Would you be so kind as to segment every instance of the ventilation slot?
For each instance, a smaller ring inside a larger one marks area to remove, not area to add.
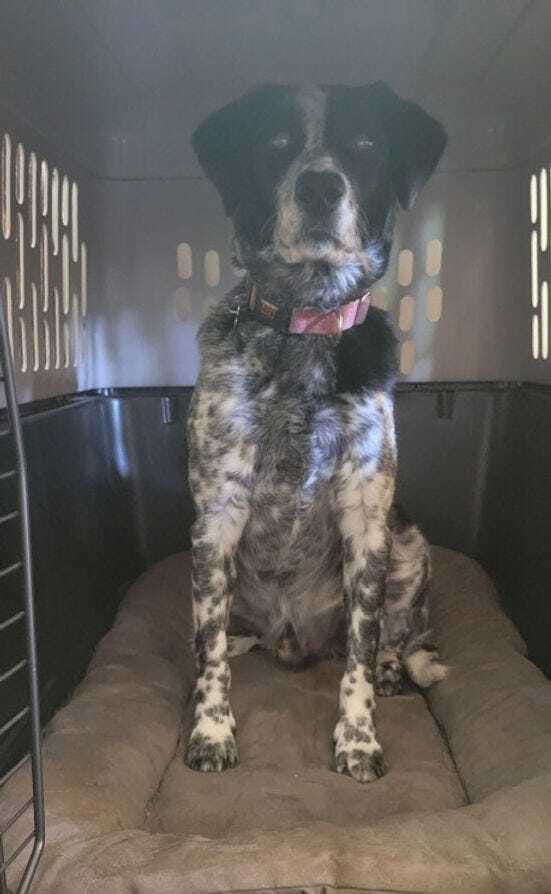
[[[16,202],[21,205],[25,200],[25,151],[23,145],[19,143],[16,150],[15,171],[15,194]]]
[[[25,305],[25,223],[22,213],[18,211],[17,216],[17,288],[19,299],[19,309],[22,310]]]
[[[60,304],[60,298],[59,291],[56,286],[54,289],[54,366],[57,371],[61,366],[61,327]]]
[[[414,259],[413,252],[407,249],[405,249],[400,252],[398,260],[398,275],[397,277],[399,285],[406,287],[411,285],[413,278],[413,267]]]
[[[31,152],[29,159],[28,176],[28,206],[29,228],[29,243],[31,248],[36,247],[37,241],[37,160],[35,152]]]
[[[442,258],[442,241],[435,239],[428,242],[427,246],[426,269],[427,276],[434,277],[440,274]]]
[[[183,280],[187,280],[191,278],[193,274],[193,259],[191,246],[186,242],[178,243],[177,250],[177,270],[179,278]]]
[[[12,287],[10,277],[5,277],[4,280],[4,289],[3,287],[5,305],[9,344],[12,357],[14,359],[13,320],[13,308]]]
[[[549,332],[548,309],[548,285],[547,281],[543,281],[541,289],[541,356],[543,360],[547,360],[549,352]]]
[[[60,378],[59,374],[48,383],[47,377],[55,371],[68,370],[83,363],[85,343],[84,318],[89,312],[88,297],[89,254],[84,235],[86,219],[80,208],[80,188],[78,182],[5,132],[0,135],[0,207],[2,235],[7,244],[2,250],[2,267],[0,283],[0,297],[5,305],[9,344],[17,374],[22,399],[30,400],[74,390],[76,379],[73,371]]]
[[[67,176],[64,176],[62,181],[61,200],[61,217],[63,226],[68,226],[69,220],[69,181]]]
[[[28,368],[27,349],[27,337],[26,324],[23,318],[19,317],[20,341],[20,349],[21,364],[20,366],[21,372],[26,373]]]
[[[539,359],[539,318],[535,313],[532,318],[532,355],[535,360]]]
[[[1,161],[0,168],[1,180],[0,184],[1,188],[2,228],[3,235],[6,240],[11,238],[11,209],[12,177],[11,164],[12,148],[11,139],[8,134],[4,134],[2,141]]]
[[[42,223],[41,234],[41,253],[40,251],[41,283],[42,309],[44,313],[47,313],[49,308],[49,243],[48,230],[46,225]]]
[[[33,282],[31,285],[32,305],[32,330],[33,352],[33,372],[37,372],[40,367],[39,342],[39,331],[38,308],[38,298],[36,286]]]
[[[547,251],[548,243],[548,183],[547,170],[543,167],[540,172],[540,248],[542,252]]]
[[[531,175],[529,185],[530,220],[532,225],[530,240],[530,300],[532,312],[532,322],[531,351],[533,360],[549,360],[549,278],[551,274],[549,228],[549,218],[551,175],[547,168],[543,167],[538,172]]]
[[[205,253],[204,268],[205,281],[207,285],[212,288],[217,287],[220,282],[220,261],[218,252],[214,250],[210,250]]]
[[[71,237],[72,259],[75,264],[78,260],[79,248],[79,229],[78,200],[78,185],[73,181],[71,188]]]
[[[41,165],[40,187],[41,205],[41,213],[43,217],[46,217],[48,213],[49,173],[47,161],[42,160]]]
[[[87,313],[88,287],[88,274],[87,247],[84,241],[81,245],[80,253],[81,263],[81,309],[82,317],[85,317]]]
[[[59,252],[59,172],[55,167],[51,176],[51,230],[53,255],[57,256]]]
[[[63,313],[68,315],[70,298],[69,291],[69,279],[70,275],[69,260],[69,244],[67,235],[64,233],[62,237],[62,286],[63,308]]]
[[[431,322],[435,323],[439,321],[442,315],[443,293],[441,288],[437,286],[429,288],[427,295],[427,319]]]
[[[412,329],[414,324],[415,304],[415,299],[411,296],[407,295],[402,298],[400,303],[399,320],[398,322],[400,330],[406,332]]]

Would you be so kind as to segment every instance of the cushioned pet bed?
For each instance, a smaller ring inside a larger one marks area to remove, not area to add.
[[[190,642],[189,557],[173,556],[149,571],[129,590],[114,626],[99,645],[83,683],[48,727],[44,748],[47,801],[47,844],[35,890],[60,894],[188,894],[196,892],[286,891],[303,892],[397,891],[402,892],[551,892],[551,685],[525,657],[523,641],[499,608],[491,582],[476,563],[454,552],[434,548],[433,626],[451,674],[424,697],[416,691],[378,702],[377,715],[380,736],[390,769],[385,777],[365,787],[332,771],[331,741],[341,669],[338,662],[325,662],[297,674],[276,667],[270,655],[258,649],[233,661],[233,708],[237,718],[241,764],[222,775],[198,774],[185,767],[181,756],[187,721],[186,708],[194,673]],[[30,784],[26,769],[13,776],[8,788],[8,814],[27,798]],[[12,831],[19,841],[25,836],[23,820]]]

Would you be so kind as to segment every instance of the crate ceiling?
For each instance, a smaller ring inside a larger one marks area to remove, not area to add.
[[[188,145],[189,132],[206,113],[259,81],[365,83],[375,79],[385,79],[403,94],[418,99],[444,119],[453,137],[450,166],[503,164],[537,155],[550,135],[546,110],[551,68],[551,2],[545,0],[238,0],[47,0],[7,0],[2,5],[0,68],[3,101],[27,115],[34,125],[71,152],[94,174],[113,177],[198,176]]]

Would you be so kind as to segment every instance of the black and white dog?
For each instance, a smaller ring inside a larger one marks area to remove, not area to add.
[[[385,312],[369,306],[369,288],[387,269],[396,207],[409,208],[437,164],[447,142],[443,127],[416,105],[402,100],[382,83],[362,87],[331,87],[307,90],[264,85],[212,115],[194,132],[193,145],[202,167],[217,188],[235,228],[237,264],[246,272],[242,283],[213,309],[200,331],[201,367],[189,421],[190,481],[198,515],[193,527],[193,601],[198,669],[193,722],[185,759],[191,769],[216,772],[237,764],[235,723],[230,704],[229,623],[272,650],[291,667],[310,657],[333,653],[340,633],[344,632],[346,663],[341,685],[339,715],[334,734],[336,768],[363,783],[384,774],[385,765],[374,727],[374,693],[391,694],[400,690],[403,668],[420,687],[442,679],[447,671],[428,641],[427,579],[430,571],[427,544],[417,528],[399,517],[392,505],[396,465],[392,393],[395,365],[395,340]]]

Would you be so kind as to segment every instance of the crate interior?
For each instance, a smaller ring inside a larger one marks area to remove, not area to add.
[[[446,125],[450,141],[446,157],[411,213],[399,216],[391,264],[373,299],[389,311],[399,336],[401,377],[396,400],[400,455],[399,495],[434,543],[458,549],[480,560],[496,579],[506,607],[527,640],[532,658],[548,672],[550,554],[547,545],[551,496],[546,454],[551,432],[548,283],[551,274],[548,224],[551,190],[551,120],[548,115],[550,4],[545,0],[391,0],[330,0],[185,0],[20,1],[3,3],[0,51],[1,224],[0,277],[23,412],[30,474],[44,720],[68,695],[83,672],[94,645],[110,625],[126,584],[158,559],[188,545],[192,509],[186,482],[185,418],[197,370],[196,331],[206,311],[237,279],[231,265],[231,232],[217,196],[192,157],[188,136],[204,116],[258,82],[362,84],[384,79],[403,95],[418,101]],[[16,547],[17,532],[7,528],[0,549],[3,564]],[[10,461],[0,440],[0,473]],[[6,508],[13,496],[6,485],[1,497]]]

